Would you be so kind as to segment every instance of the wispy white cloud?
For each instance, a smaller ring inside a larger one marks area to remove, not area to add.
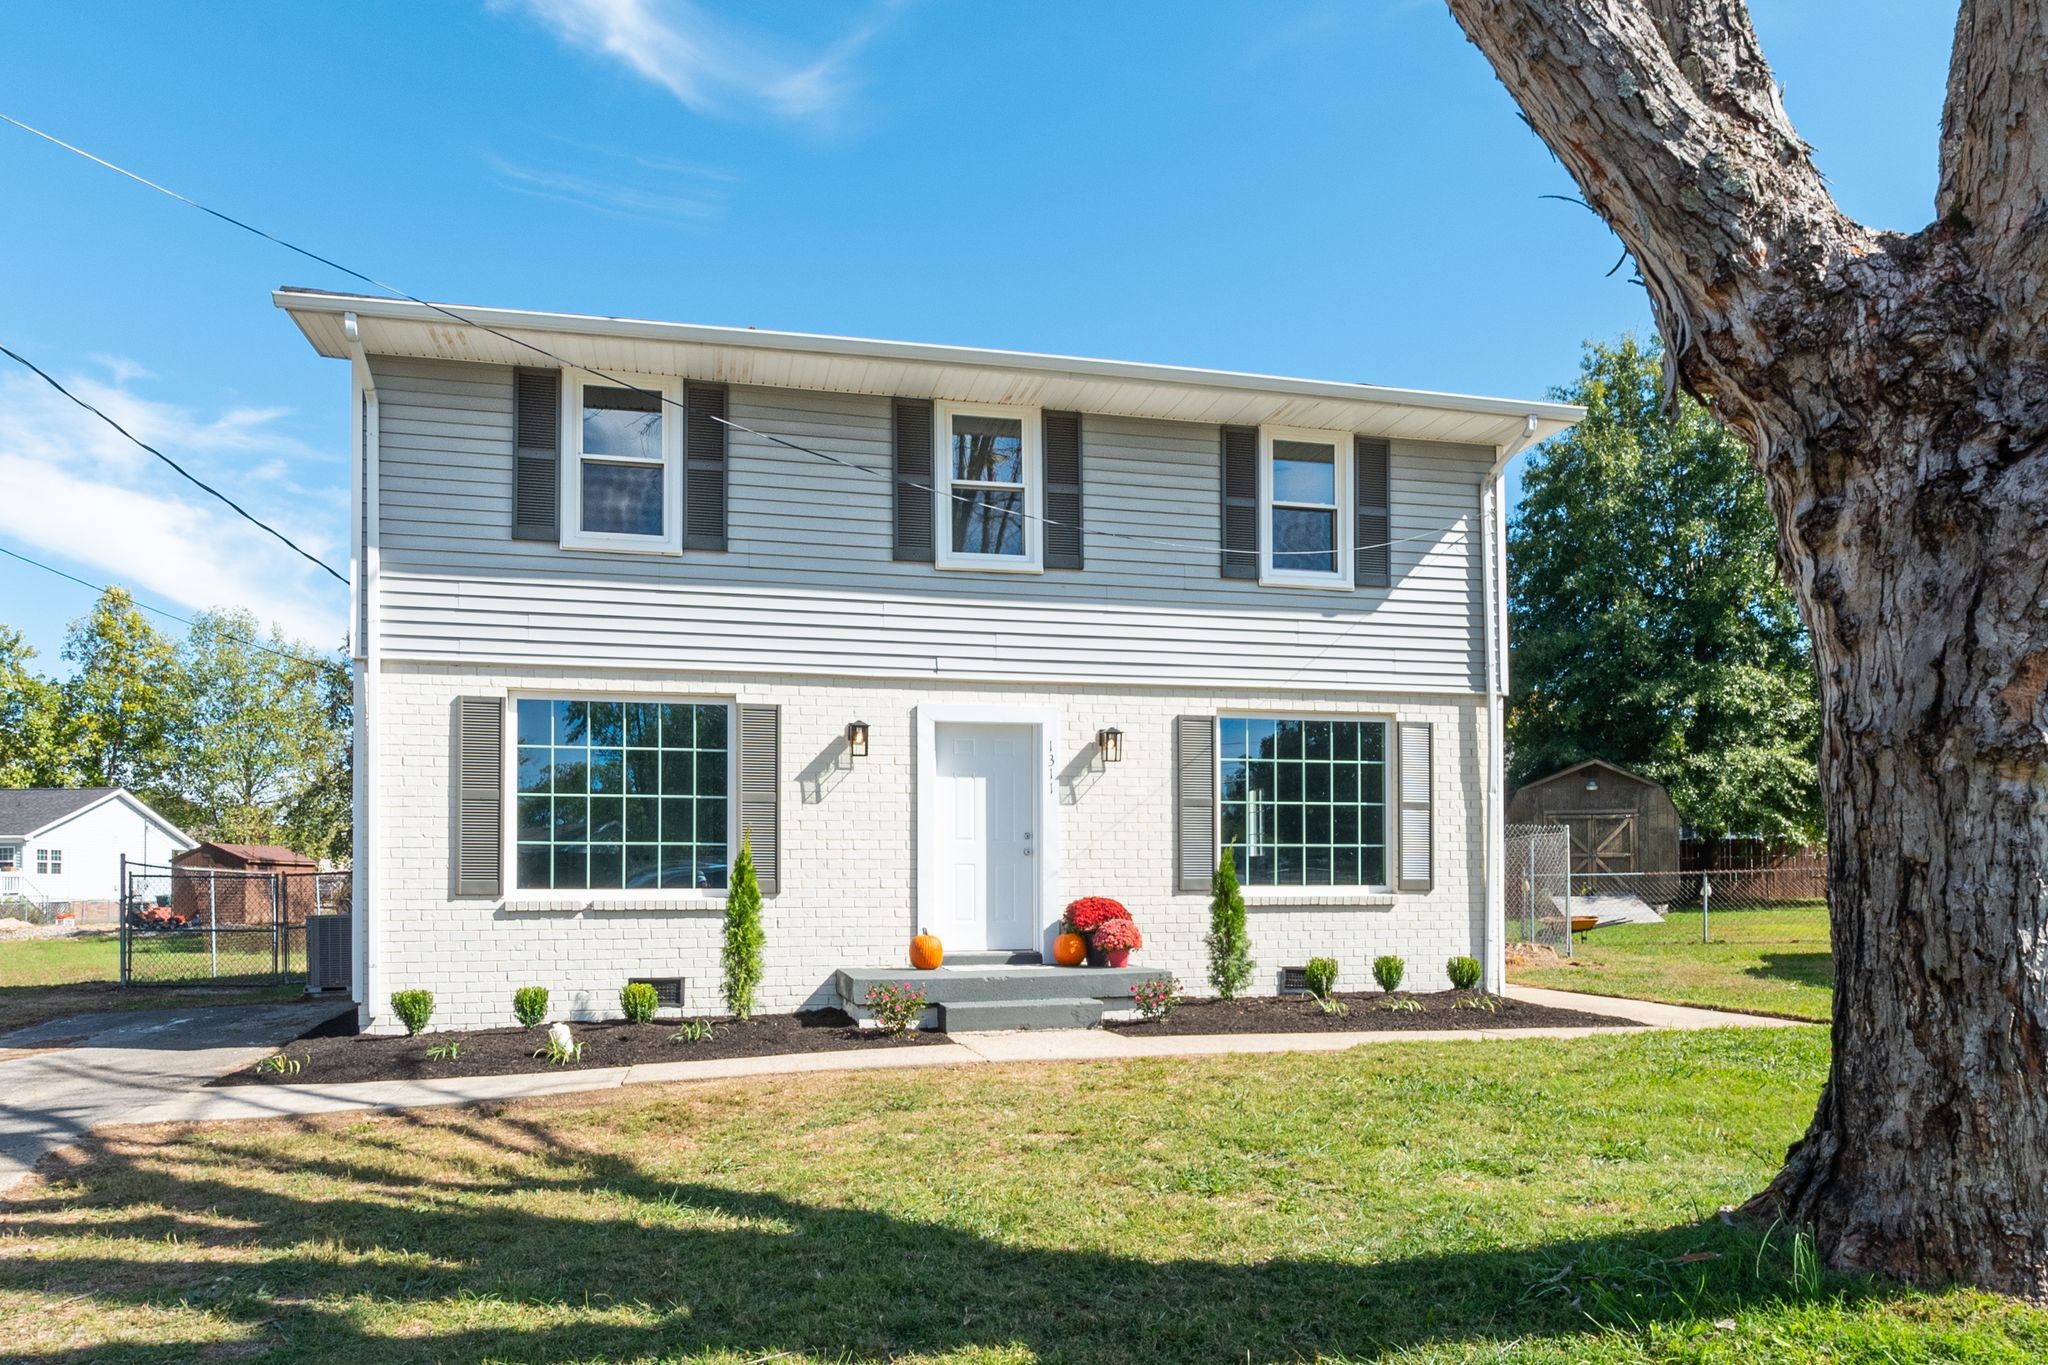
[[[689,109],[706,114],[729,114],[757,110],[792,121],[825,122],[840,111],[859,83],[856,61],[904,0],[884,0],[868,7],[857,22],[828,42],[805,52],[760,30],[717,18],[695,0],[493,0],[494,8],[517,8],[529,13],[569,45],[610,58],[665,89]]]
[[[594,175],[517,163],[493,154],[487,158],[499,186],[513,192],[576,206],[615,217],[695,226],[715,221],[725,212],[730,176],[679,167],[671,169],[647,166],[637,157],[616,156],[613,163],[630,169],[625,173]],[[634,182],[650,173],[661,178],[662,189]]]
[[[0,538],[44,559],[57,558],[84,576],[125,584],[149,601],[191,610],[240,605],[322,650],[338,644],[346,617],[346,589],[31,376],[17,373],[0,376],[0,484],[13,515],[0,522]],[[273,429],[283,409],[237,407],[209,416],[144,397],[131,387],[144,371],[114,358],[99,358],[114,379],[59,375],[67,386],[335,567],[346,570],[347,489],[297,481],[290,474],[314,464],[331,471],[337,460]]]

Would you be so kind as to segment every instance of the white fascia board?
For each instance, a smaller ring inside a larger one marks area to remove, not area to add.
[[[975,367],[992,371],[1176,386],[1185,389],[1264,394],[1502,418],[1499,445],[1515,439],[1533,417],[1538,441],[1572,426],[1585,415],[1583,407],[1546,400],[1522,400],[1156,364],[935,344],[459,305],[438,306],[398,299],[281,287],[272,294],[274,305],[288,312],[320,353],[336,359],[348,356],[319,329],[307,325],[313,318],[354,313],[360,318],[428,326],[440,333],[456,333],[468,326],[505,332],[671,343],[882,362]],[[463,358],[451,343],[449,358]]]

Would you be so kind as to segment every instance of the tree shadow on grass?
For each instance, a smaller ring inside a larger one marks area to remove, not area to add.
[[[1833,990],[1834,978],[1832,953],[1819,951],[1815,952],[1768,952],[1760,954],[1760,965],[1744,969],[1746,974],[1753,977],[1791,981],[1825,991]]]
[[[1478,1346],[1524,1336],[1558,1336],[1722,1316],[1746,1308],[1885,1292],[1867,1281],[1794,1287],[1788,1239],[1714,1221],[1515,1249],[1455,1251],[1376,1262],[1305,1256],[1250,1262],[1146,1258],[1139,1216],[1131,1244],[1112,1251],[1031,1247],[871,1209],[826,1206],[714,1183],[663,1180],[629,1159],[574,1147],[574,1135],[535,1117],[440,1116],[353,1129],[343,1159],[281,1156],[256,1133],[210,1132],[199,1164],[181,1147],[176,1175],[141,1140],[96,1136],[69,1167],[6,1208],[11,1238],[0,1242],[0,1291],[119,1308],[202,1309],[228,1328],[229,1341],[133,1344],[134,1332],[32,1355],[0,1339],[0,1360],[186,1359],[216,1349],[341,1360],[614,1358],[706,1354],[884,1359],[905,1354],[1021,1350],[1041,1359],[1122,1362],[1363,1356],[1436,1344]],[[316,1199],[279,1193],[274,1180],[311,1175],[334,1193]],[[447,1179],[420,1178],[419,1152],[436,1151]],[[122,1255],[119,1239],[157,1248],[152,1259]]]

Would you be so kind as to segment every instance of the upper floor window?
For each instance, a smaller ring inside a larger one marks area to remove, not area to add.
[[[1388,726],[1385,721],[1361,719],[1226,716],[1219,719],[1221,829],[1247,886],[1320,886],[1376,889],[1388,885]]]
[[[1352,523],[1351,437],[1337,433],[1268,427],[1261,430],[1260,515],[1268,533],[1262,537],[1261,581],[1265,583],[1349,589],[1352,585],[1349,527]]]
[[[36,871],[38,875],[62,875],[62,851],[57,849],[39,848],[36,852]]]
[[[1033,571],[1041,569],[1041,523],[1036,513],[1041,501],[1040,416],[1036,409],[941,403],[935,407],[937,528],[937,567]]]
[[[564,546],[588,549],[628,549],[673,552],[681,550],[681,429],[673,405],[682,399],[678,380],[636,379],[630,388],[571,373],[567,378],[564,429]]]

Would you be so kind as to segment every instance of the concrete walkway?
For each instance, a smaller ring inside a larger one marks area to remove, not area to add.
[[[118,1121],[129,1123],[230,1120],[303,1116],[344,1111],[402,1109],[612,1089],[626,1085],[825,1072],[984,1065],[993,1063],[1141,1059],[1250,1053],[1338,1051],[1362,1045],[1539,1038],[1577,1038],[1662,1029],[1795,1027],[1790,1021],[1563,992],[1509,986],[1510,997],[1629,1021],[1628,1027],[1519,1028],[1142,1037],[1096,1029],[953,1034],[947,1043],[894,1050],[859,1050],[705,1061],[681,1061],[613,1068],[417,1081],[242,1086],[189,1091],[128,1110]]]
[[[65,1017],[8,1033],[0,1043],[0,1193],[17,1183],[46,1153],[79,1140],[97,1126],[145,1121],[137,1116],[195,1091],[209,1081],[249,1065],[346,1008],[331,1001],[89,1014]]]

